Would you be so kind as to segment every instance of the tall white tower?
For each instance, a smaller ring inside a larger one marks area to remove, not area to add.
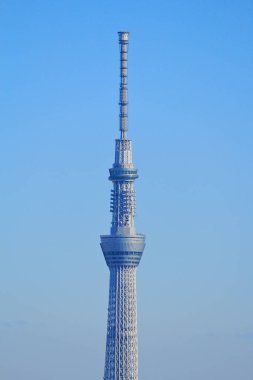
[[[132,162],[132,141],[127,138],[128,122],[128,94],[127,79],[128,73],[127,62],[129,32],[119,32],[120,56],[120,138],[115,140],[115,160],[113,167],[109,169],[110,175],[109,179],[113,182],[113,188],[111,192],[111,201],[112,223],[110,235],[101,235],[101,246],[105,259],[110,271],[110,282],[106,350],[104,380],[138,380],[138,351],[137,326],[136,272],[145,246],[145,236],[136,232],[134,223],[135,211],[135,198],[134,181],[138,177],[137,171]]]

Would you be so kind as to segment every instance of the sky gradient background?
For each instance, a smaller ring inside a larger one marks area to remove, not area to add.
[[[2,0],[0,4],[1,83],[0,152],[0,380],[102,380],[104,361],[109,275],[99,244],[99,235],[108,233],[110,227],[108,170],[114,159],[114,140],[118,135],[119,52],[117,30],[130,30],[129,67],[129,136],[134,142],[134,161],[139,170],[140,178],[137,182],[137,230],[147,235],[147,244],[138,273],[139,368],[140,380],[253,380],[253,238],[253,181],[252,177],[253,157],[253,2],[244,0],[179,0],[97,1],[59,0],[8,1]]]

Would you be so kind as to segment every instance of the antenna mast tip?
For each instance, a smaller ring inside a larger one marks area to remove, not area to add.
[[[129,32],[124,32],[120,31],[122,32],[118,32],[119,38],[119,42],[124,42],[128,41],[129,37]]]

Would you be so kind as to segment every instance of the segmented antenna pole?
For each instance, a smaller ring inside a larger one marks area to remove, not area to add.
[[[120,109],[120,123],[121,139],[126,139],[126,133],[128,129],[128,82],[127,84],[128,76],[128,55],[127,57],[128,51],[128,44],[129,32],[118,32],[119,37],[120,51],[120,97],[119,101]]]

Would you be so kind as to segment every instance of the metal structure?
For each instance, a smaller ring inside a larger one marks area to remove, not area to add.
[[[120,56],[120,139],[115,140],[115,160],[113,167],[109,169],[110,175],[109,179],[113,182],[113,189],[111,193],[111,201],[112,223],[110,235],[101,235],[101,246],[105,259],[110,271],[110,281],[108,315],[104,380],[138,380],[138,352],[137,329],[136,276],[136,270],[141,258],[145,244],[145,236],[136,232],[134,224],[135,210],[135,201],[134,180],[138,177],[137,171],[132,162],[132,141],[127,139],[128,121],[128,94],[127,79],[128,75],[127,60],[129,32],[119,32]]]

